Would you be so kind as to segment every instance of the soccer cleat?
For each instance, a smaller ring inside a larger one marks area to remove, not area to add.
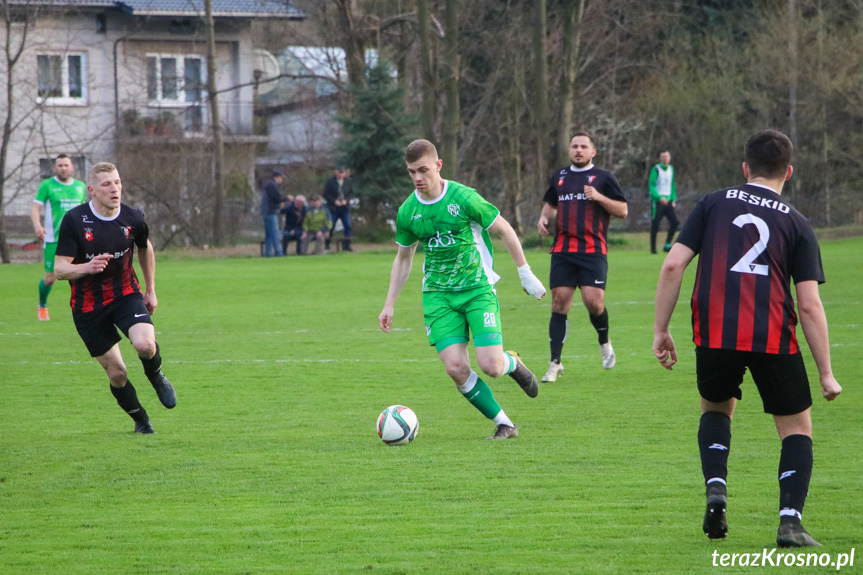
[[[517,382],[522,389],[529,397],[533,398],[537,397],[539,389],[537,378],[524,364],[517,353],[513,351],[507,351],[516,361],[516,368],[508,374]]]
[[[154,434],[156,433],[148,419],[141,421],[135,421],[135,433],[144,434]]]
[[[727,497],[723,494],[712,494],[708,495],[706,509],[703,524],[703,530],[709,539],[724,539],[728,531],[726,516]]]
[[[555,382],[558,377],[563,374],[564,368],[560,362],[553,360],[549,363],[549,367],[542,379],[542,382]]]
[[[38,309],[38,320],[41,321],[50,321],[49,313],[47,307],[43,307],[39,306]]]
[[[778,530],[776,542],[779,548],[800,547],[821,546],[823,545],[813,539],[798,521],[781,521]]]
[[[176,393],[172,385],[166,376],[165,377],[161,370],[149,379],[151,384],[154,388],[161,402],[166,408],[171,409],[175,407],[177,402]]]
[[[601,344],[601,350],[602,362],[604,369],[609,370],[613,368],[616,363],[616,359],[614,351],[610,341],[604,344]]]
[[[669,252],[672,246],[673,245],[666,243],[663,248],[663,252]]]
[[[513,438],[518,438],[518,432],[517,427],[501,424],[496,427],[496,431],[493,435],[486,438],[486,440],[497,440]]]

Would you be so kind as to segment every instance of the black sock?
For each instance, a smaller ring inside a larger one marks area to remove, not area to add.
[[[156,351],[154,356],[148,359],[140,356],[139,357],[144,368],[145,374],[149,379],[160,371],[162,363],[162,359],[160,355],[160,349],[158,343],[156,343]]]
[[[601,314],[597,315],[589,314],[590,320],[598,335],[598,340],[600,345],[608,343],[609,339],[608,334],[609,325],[607,307]]]
[[[121,388],[110,386],[111,391],[119,406],[135,421],[147,421],[148,417],[146,412],[138,400],[135,388],[128,380],[125,386]]]
[[[567,314],[552,312],[549,324],[549,335],[551,355],[551,360],[560,363],[561,359],[563,345],[566,339],[568,328]]]
[[[727,477],[727,464],[730,447],[731,435],[730,418],[724,413],[713,411],[708,411],[701,416],[698,434],[698,441],[701,458],[703,475],[706,483],[709,479],[718,478],[725,481]]]
[[[782,445],[779,466],[780,506],[780,513],[784,511],[796,511],[793,517],[800,518],[808,491],[813,463],[812,439],[806,435],[796,434],[788,436],[782,441]]]

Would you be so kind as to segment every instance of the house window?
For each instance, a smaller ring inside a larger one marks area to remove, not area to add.
[[[196,56],[161,55],[147,55],[147,85],[148,95],[151,105],[184,105],[190,102],[198,102],[202,100],[204,81],[204,58]]]
[[[205,125],[204,90],[206,78],[205,60],[202,56],[182,55],[148,54],[147,59],[147,84],[148,98],[151,106],[185,107],[185,131],[190,132],[201,132]]]
[[[37,54],[38,76],[38,96],[42,102],[51,105],[85,105],[87,97],[86,82],[86,53],[69,53],[63,54],[57,53],[55,54]]]

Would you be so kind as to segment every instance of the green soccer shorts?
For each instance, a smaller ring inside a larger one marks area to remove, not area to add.
[[[57,246],[57,242],[53,242],[49,243],[44,243],[44,268],[47,273],[54,273],[54,263]]]
[[[483,286],[475,289],[460,291],[443,291],[423,292],[423,306],[426,329],[430,345],[435,346],[439,353],[447,347],[456,343],[467,343],[472,332],[476,347],[502,345],[502,339],[499,302],[492,288]]]

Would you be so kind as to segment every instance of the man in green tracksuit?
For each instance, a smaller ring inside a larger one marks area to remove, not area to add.
[[[660,223],[662,218],[668,218],[669,226],[663,251],[668,252],[671,248],[671,243],[675,233],[679,228],[679,221],[676,215],[675,210],[677,196],[673,166],[670,165],[671,155],[669,151],[663,151],[660,155],[660,162],[652,168],[649,179],[649,185],[651,205],[651,222],[650,243],[651,253],[656,254],[656,239]]]

